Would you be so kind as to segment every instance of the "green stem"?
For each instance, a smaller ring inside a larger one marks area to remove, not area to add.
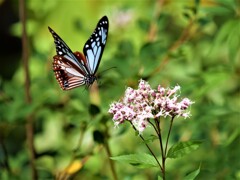
[[[118,180],[117,175],[113,161],[109,158],[112,157],[112,156],[109,145],[107,139],[104,144],[104,146],[106,150],[108,157],[111,170],[113,177],[114,180]]]
[[[165,156],[167,153],[167,148],[170,135],[170,133],[171,131],[174,118],[173,116],[170,123],[170,125],[167,137],[165,149]]]
[[[162,167],[156,156],[148,145],[145,141],[144,137],[140,134],[139,133],[140,138],[141,138],[148,149],[152,155],[155,159],[159,166],[161,171],[162,171]],[[137,133],[138,131],[134,125],[133,125],[131,121],[129,121],[132,126]]]
[[[158,119],[154,119],[156,124],[157,130],[157,132],[156,130],[159,140],[160,146],[162,158],[162,170],[161,168],[162,172],[162,176],[163,180],[165,180],[165,164],[166,156],[164,151],[163,150],[163,146],[161,132],[160,124],[160,120]]]
[[[80,126],[80,131],[78,143],[76,147],[73,152],[75,152],[73,154],[73,158],[75,158],[75,157],[78,153],[79,149],[80,150],[83,140],[85,132],[87,128],[87,125],[86,127],[85,122],[82,126],[81,128]]]
[[[117,174],[116,171],[114,162],[109,158],[113,156],[112,155],[109,145],[108,141],[109,137],[108,131],[108,127],[105,123],[105,132],[104,143],[104,147],[106,150],[108,156],[110,167],[113,177],[114,180],[118,180]]]
[[[149,125],[150,123],[158,134],[158,130],[154,124],[149,120],[148,119]]]

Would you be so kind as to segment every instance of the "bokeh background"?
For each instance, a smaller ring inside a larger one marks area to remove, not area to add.
[[[178,119],[174,124],[170,140],[170,145],[179,141],[192,140],[204,141],[199,149],[185,157],[174,160],[167,160],[167,179],[180,179],[200,166],[201,170],[196,179],[240,179],[240,44],[240,0],[115,0],[26,0],[26,29],[28,41],[27,49],[22,44],[22,32],[23,24],[20,18],[20,4],[25,1],[9,0],[0,0],[0,179],[52,179],[56,178],[89,179],[113,179],[111,167],[115,167],[118,179],[156,179],[160,172],[156,169],[139,169],[131,165],[120,162],[109,161],[109,156],[144,152],[149,153],[139,137],[128,124],[123,124],[119,128],[115,128],[111,117],[108,113],[109,103],[119,100],[128,86],[136,88],[140,79],[146,79],[154,89],[159,84],[166,87],[180,85],[182,96],[187,97],[195,102],[191,108],[192,115],[190,119]],[[104,15],[108,16],[110,24],[109,35],[107,43],[98,72],[112,67],[116,67],[99,75],[98,85],[94,85],[89,90],[83,87],[74,89],[70,91],[62,91],[59,86],[52,70],[52,58],[55,54],[55,48],[52,37],[47,28],[49,26],[57,32],[73,51],[80,51],[94,29],[99,19]],[[23,62],[22,53],[28,51],[28,61]],[[158,144],[154,141],[149,144],[157,151]],[[167,128],[168,120],[164,121],[163,131]],[[29,67],[29,76],[26,76],[26,67]],[[30,78],[30,84],[26,83],[26,77]],[[151,135],[151,130],[142,135]]]

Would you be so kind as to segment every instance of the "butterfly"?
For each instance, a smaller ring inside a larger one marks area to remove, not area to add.
[[[84,85],[88,87],[92,85],[97,78],[95,74],[96,74],[106,43],[108,35],[109,22],[107,16],[103,16],[99,21],[94,31],[83,47],[83,53],[77,51],[73,53],[71,49],[68,46],[60,37],[56,32],[49,27],[48,28],[54,39],[54,41],[56,48],[56,52],[58,54],[53,57],[53,69],[56,78],[60,86],[64,90],[68,90]]]

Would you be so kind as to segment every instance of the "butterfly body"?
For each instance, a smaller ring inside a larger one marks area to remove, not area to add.
[[[71,50],[63,40],[49,27],[49,31],[50,31],[53,37],[55,42],[57,55],[53,56],[53,69],[56,78],[60,86],[64,90],[68,90],[84,85],[88,87],[93,84],[96,79],[97,79],[96,74],[102,55],[106,43],[108,32],[108,25],[109,27],[108,18],[104,15],[99,21],[93,33],[90,37],[85,44],[83,48],[83,53],[77,51],[73,53]]]

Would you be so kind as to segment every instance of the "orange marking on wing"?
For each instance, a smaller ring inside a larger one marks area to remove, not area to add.
[[[84,54],[78,51],[74,52],[74,53],[79,61],[79,62],[83,62],[85,65],[86,67],[87,63],[86,59],[84,55]]]

